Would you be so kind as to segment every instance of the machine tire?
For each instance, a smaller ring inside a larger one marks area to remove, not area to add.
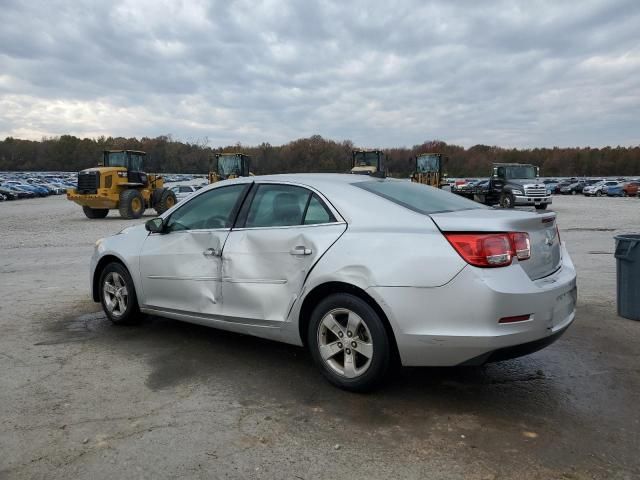
[[[109,210],[107,209],[94,209],[87,206],[83,206],[82,208],[84,213],[87,218],[92,219],[96,219],[105,218],[108,214]]]
[[[328,381],[338,387],[346,390],[358,392],[370,391],[384,379],[391,363],[391,345],[383,321],[373,308],[359,297],[345,293],[334,293],[322,300],[313,310],[307,332],[307,344],[314,362]],[[340,325],[341,339],[335,334],[336,330],[331,328],[332,336],[343,344],[335,343],[336,347],[341,349],[325,360],[321,353],[322,342],[328,341],[326,325],[323,321],[329,317],[333,318],[336,323]],[[353,376],[346,375],[345,356],[348,354],[354,358],[353,369]],[[358,344],[361,349],[367,343],[370,356],[367,364],[366,355],[362,355],[356,348],[350,347],[349,343]],[[355,332],[348,332],[350,319],[358,317],[363,321],[358,323]],[[360,362],[361,373],[357,373],[357,361]]]
[[[502,208],[513,209],[515,205],[515,201],[512,194],[508,193],[502,193],[500,197],[500,205]]]
[[[540,205],[535,205],[536,210],[546,210],[547,208],[547,204],[538,204]]]
[[[145,208],[144,199],[138,190],[128,189],[120,193],[119,200],[119,211],[122,218],[129,219],[138,219],[143,215]]]
[[[115,262],[110,262],[103,270],[100,275],[99,288],[101,304],[106,315],[113,323],[119,325],[136,323],[140,318],[140,313],[133,281],[128,271],[121,263]],[[118,291],[118,293],[108,293],[109,288],[113,292]],[[125,308],[121,308],[124,304]]]
[[[156,202],[152,205],[159,216],[174,206],[177,202],[177,198],[174,192],[165,188],[154,191],[154,198],[158,192],[157,198],[158,198]]]

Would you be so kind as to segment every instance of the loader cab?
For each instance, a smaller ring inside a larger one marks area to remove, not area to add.
[[[438,188],[442,187],[446,182],[447,173],[443,173],[445,158],[441,153],[423,153],[415,157],[415,168],[414,172],[411,176],[411,180],[414,182],[420,183]]]
[[[385,176],[386,174],[384,164],[384,153],[380,150],[352,150],[352,163],[351,174],[361,174],[379,176]]]
[[[146,153],[141,151],[125,150],[108,150],[103,152],[103,157],[102,166],[107,167],[122,167],[126,169],[127,173],[128,182],[134,184],[147,185],[147,176],[144,170],[144,160],[146,156]]]
[[[251,157],[242,153],[218,153],[212,158],[210,158],[210,165],[208,178],[210,183],[214,183],[221,180],[231,179],[239,177],[243,177],[250,176],[250,163]],[[213,168],[214,158],[215,160],[215,169]]]

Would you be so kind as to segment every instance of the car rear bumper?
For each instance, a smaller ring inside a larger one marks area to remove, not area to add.
[[[519,206],[533,205],[540,204],[552,204],[552,198],[550,195],[543,197],[535,197],[523,195],[523,196],[518,195],[514,195],[514,205]]]
[[[438,288],[373,287],[368,290],[384,309],[392,325],[403,366],[447,366],[482,363],[529,353],[543,347],[557,339],[575,319],[576,283],[576,271],[567,252],[563,245],[561,267],[552,274],[539,280],[532,281],[517,263],[505,268],[483,269],[467,266],[450,283]],[[529,320],[510,323],[499,323],[499,319],[530,314]]]

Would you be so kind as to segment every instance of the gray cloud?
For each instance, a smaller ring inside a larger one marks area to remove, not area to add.
[[[640,4],[636,1],[591,0],[579,2],[531,1],[397,2],[290,1],[186,2],[139,0],[104,2],[81,0],[31,2],[0,0],[0,135],[31,138],[69,133],[81,136],[111,135],[154,136],[168,132],[183,140],[208,137],[212,145],[270,142],[275,144],[318,133],[338,140],[347,138],[362,146],[409,146],[433,138],[466,145],[481,143],[509,146],[629,145],[640,143]]]

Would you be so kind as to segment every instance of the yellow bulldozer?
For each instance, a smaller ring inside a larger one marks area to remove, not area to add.
[[[362,174],[376,176],[385,176],[386,174],[384,163],[384,153],[380,150],[374,149],[370,150],[364,149],[357,149],[352,151],[352,163],[351,174]]]
[[[253,175],[250,171],[250,163],[251,157],[242,153],[218,153],[210,157],[208,179],[209,184],[224,180]],[[214,158],[215,158],[216,169],[213,168]]]
[[[445,185],[445,181],[447,176],[443,171],[445,157],[439,153],[425,153],[415,156],[415,169],[411,176],[411,181],[439,188]]]
[[[83,170],[78,173],[78,179],[77,188],[67,189],[67,199],[81,205],[84,213],[90,219],[103,218],[107,216],[110,209],[118,209],[121,217],[128,219],[136,219],[141,217],[147,208],[153,208],[158,214],[162,214],[177,203],[175,194],[170,190],[164,187],[164,180],[160,175],[144,173],[144,166],[145,152],[132,150],[105,150],[103,154],[103,158],[98,167]]]

